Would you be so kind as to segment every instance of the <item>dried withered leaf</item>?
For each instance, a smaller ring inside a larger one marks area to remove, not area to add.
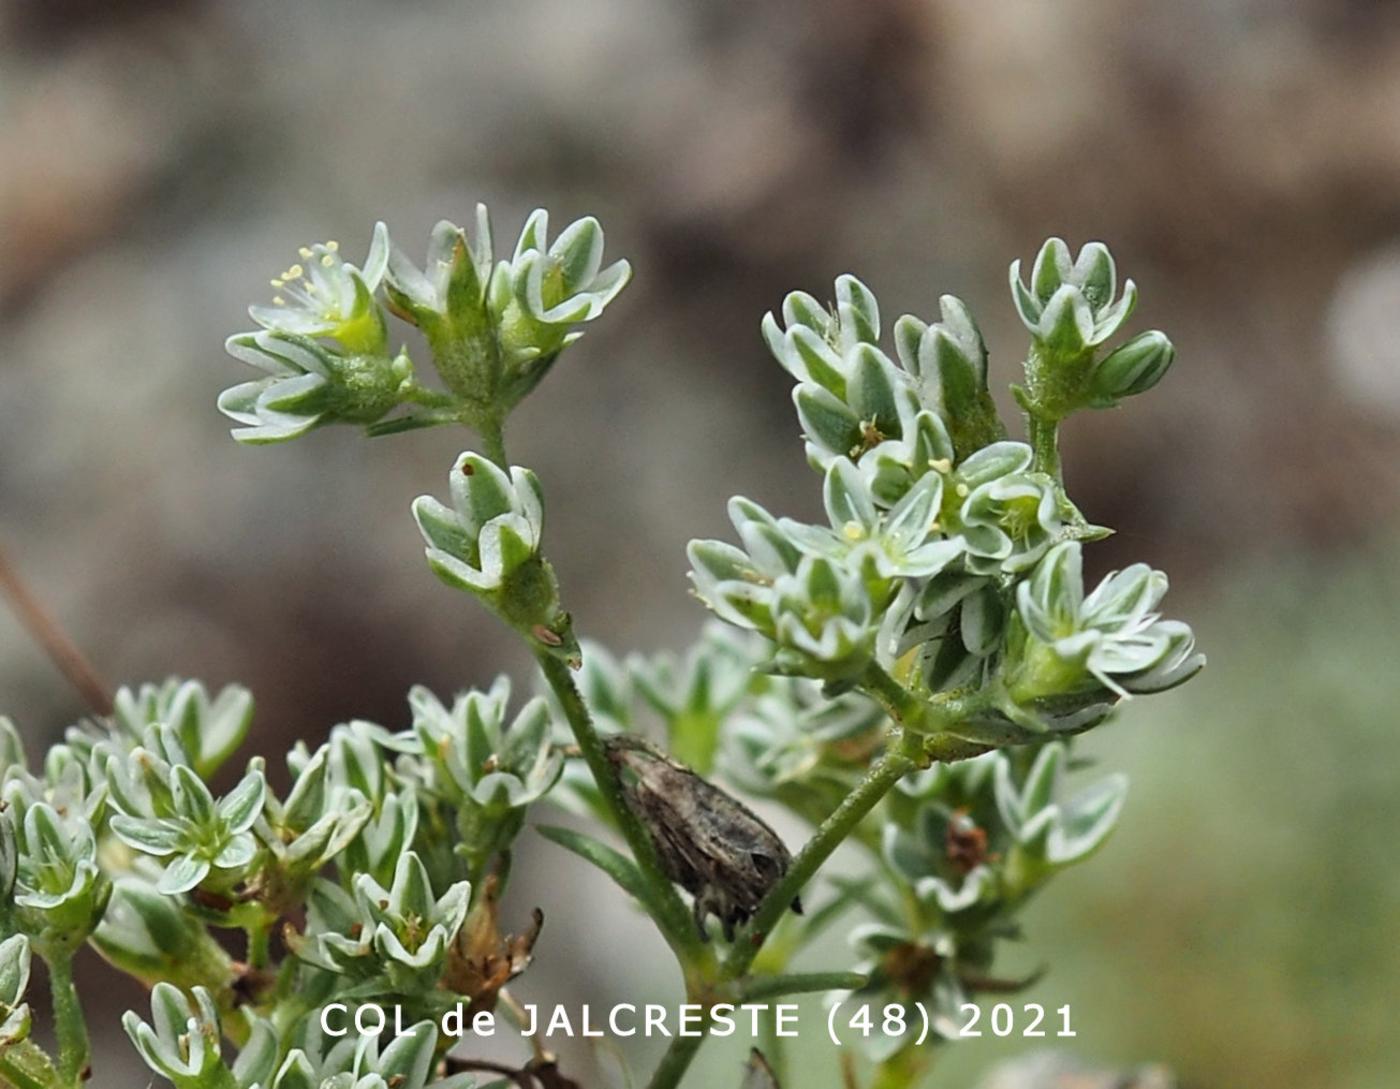
[[[498,880],[494,874],[487,877],[480,899],[466,919],[451,950],[444,980],[449,989],[470,999],[469,1014],[494,1009],[500,988],[523,972],[530,964],[533,948],[543,924],[543,914],[537,907],[533,912],[530,926],[519,935],[501,935],[498,921]]]
[[[727,940],[733,940],[735,929],[751,917],[770,888],[787,872],[792,856],[775,832],[744,804],[639,738],[616,734],[603,741],[607,755],[618,769],[626,801],[649,832],[665,874],[693,896],[695,917],[702,939],[707,937],[705,922],[710,913],[718,917]],[[801,912],[800,900],[793,900],[793,911]]]

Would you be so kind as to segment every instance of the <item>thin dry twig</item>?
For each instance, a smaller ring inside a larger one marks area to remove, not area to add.
[[[0,591],[7,599],[20,622],[96,714],[105,716],[112,712],[113,702],[110,688],[99,676],[95,669],[23,580],[4,550],[0,547]]]

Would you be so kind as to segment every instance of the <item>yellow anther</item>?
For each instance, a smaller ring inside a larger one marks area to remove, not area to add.
[[[854,521],[850,521],[844,524],[842,532],[847,539],[853,542],[861,540],[866,536],[865,528],[859,523]]]
[[[339,247],[338,241],[330,240],[325,243],[325,248],[329,251],[333,253],[338,251]]]
[[[313,252],[309,247],[303,246],[298,248],[298,253],[304,260],[310,258]]]
[[[940,474],[945,474],[951,471],[952,465],[951,460],[947,458],[930,459],[928,463],[929,468]]]
[[[304,267],[300,264],[294,264],[288,269],[284,275],[284,279],[293,280],[301,278],[304,274]]]
[[[272,278],[269,282],[272,287],[276,288],[280,288],[284,286],[284,281],[278,278]]]
[[[958,483],[955,489],[957,495],[961,498],[966,498],[970,490],[967,484],[963,483]]]
[[[272,300],[274,305],[281,306],[285,305],[285,299],[280,295],[278,296],[274,296]]]
[[[324,267],[330,267],[334,265],[335,260],[331,254],[328,253],[321,257],[320,264]]]

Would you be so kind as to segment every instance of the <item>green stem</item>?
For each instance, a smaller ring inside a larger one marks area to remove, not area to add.
[[[861,678],[861,687],[878,702],[896,724],[914,730],[921,726],[928,705],[896,681],[880,666],[872,661]]]
[[[56,951],[47,961],[49,971],[55,1029],[58,1051],[58,1072],[61,1085],[79,1087],[87,1076],[90,1058],[90,1047],[86,1024],[72,976],[73,953],[66,951]]]
[[[1026,416],[1028,433],[1033,452],[1032,470],[1051,476],[1057,483],[1062,483],[1062,471],[1058,440],[1059,421],[1047,418],[1029,411]]]
[[[642,877],[653,890],[660,910],[655,921],[675,953],[687,977],[688,989],[692,990],[713,964],[713,953],[701,942],[688,910],[662,869],[657,853],[648,833],[626,801],[615,769],[604,751],[601,740],[567,666],[541,647],[534,653],[546,680],[561,704],[575,740],[608,809],[629,846]]]
[[[647,1085],[647,1089],[673,1089],[678,1086],[702,1045],[708,1037],[708,1021],[702,1034],[677,1037],[673,1039]]]
[[[478,428],[485,455],[500,468],[508,470],[509,466],[504,443],[504,428],[502,419],[488,417],[479,421]]]
[[[247,926],[247,959],[249,967],[255,970],[265,970],[269,962],[270,921],[264,916]]]
[[[822,823],[793,860],[783,878],[768,891],[752,919],[735,942],[721,970],[721,981],[734,982],[743,977],[784,912],[819,868],[902,776],[914,768],[916,763],[904,752],[896,737],[890,749],[867,773],[864,779]],[[674,1038],[648,1084],[648,1089],[674,1089],[680,1082],[708,1034]],[[761,993],[768,980],[751,983],[750,988]],[[842,980],[849,981],[851,977],[841,973]]]
[[[953,762],[971,758],[989,752],[993,746],[956,736],[949,728],[992,705],[993,697],[984,691],[966,695],[953,691],[922,698],[898,683],[879,665],[872,663],[861,678],[862,689],[880,704],[895,722],[922,735],[917,743],[911,739],[908,744],[922,753],[922,759],[937,762]]]
[[[793,860],[784,876],[769,890],[744,932],[735,943],[721,973],[726,980],[737,980],[744,975],[778,920],[821,866],[859,823],[900,779],[915,767],[915,762],[905,753],[901,738],[895,737],[890,747],[859,784],[823,822]],[[656,1083],[651,1089],[662,1089]]]
[[[0,1044],[0,1084],[10,1089],[56,1089],[59,1085],[58,1076],[48,1056],[30,1040],[9,1044]]]

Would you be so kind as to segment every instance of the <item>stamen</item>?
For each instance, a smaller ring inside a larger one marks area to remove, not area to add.
[[[336,263],[334,258],[329,252],[321,258],[320,264],[324,267],[331,267]]]
[[[339,241],[331,240],[325,243],[325,248],[332,253],[339,251]]]
[[[309,247],[303,246],[298,248],[298,253],[304,260],[310,258],[313,252]]]
[[[285,306],[285,300],[281,295],[277,295],[273,297],[272,301],[274,305],[281,306]]]
[[[304,267],[300,264],[293,264],[284,275],[284,279],[293,280],[300,279],[304,274]]]
[[[280,288],[284,286],[284,280],[277,278],[272,278],[269,282],[272,287],[276,288]]]

